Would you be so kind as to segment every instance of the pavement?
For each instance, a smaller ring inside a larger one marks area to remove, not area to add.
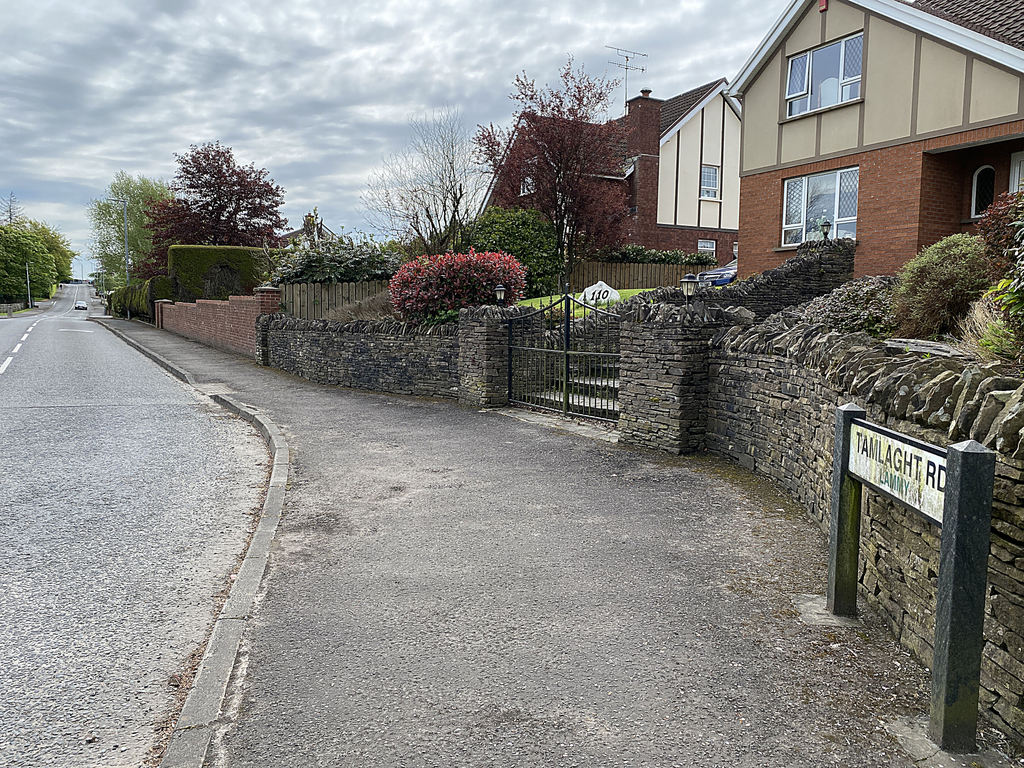
[[[104,321],[157,355],[272,419],[288,439],[292,462],[282,518],[259,596],[244,631],[206,766],[240,766],[888,766],[973,764],[909,744],[927,706],[928,676],[892,639],[878,617],[866,610],[862,622],[818,624],[805,609],[825,592],[826,542],[818,527],[792,502],[743,470],[709,457],[674,458],[632,450],[536,419],[513,419],[498,411],[471,411],[453,403],[367,393],[317,385],[137,323]]]
[[[72,310],[74,300],[91,298],[88,285],[68,285],[49,306],[0,319],[0,431],[4,439],[0,469],[0,528],[4,539],[0,569],[0,766],[138,766],[159,743],[165,722],[178,714],[181,684],[211,627],[217,600],[246,545],[267,482],[268,454],[256,431],[130,348],[86,316],[99,310]]]

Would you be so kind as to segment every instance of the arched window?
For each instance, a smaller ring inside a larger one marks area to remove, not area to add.
[[[993,166],[982,166],[975,171],[972,184],[972,199],[971,214],[972,218],[980,217],[993,202],[995,191],[995,172]]]

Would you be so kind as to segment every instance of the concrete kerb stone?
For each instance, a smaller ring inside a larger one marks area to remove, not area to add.
[[[266,496],[258,523],[225,602],[216,620],[197,673],[160,764],[162,768],[202,768],[220,715],[245,623],[249,619],[269,559],[270,549],[281,518],[290,462],[290,449],[282,432],[267,415],[227,395],[218,393],[209,395],[220,406],[250,423],[260,432],[270,451],[273,463]],[[191,374],[98,319],[94,319],[128,344],[201,392]]]

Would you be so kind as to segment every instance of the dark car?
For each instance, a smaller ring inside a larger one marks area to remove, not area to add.
[[[698,279],[701,285],[723,286],[735,280],[737,275],[737,259],[733,259],[729,264],[718,268],[702,272],[698,275]]]
[[[88,304],[84,301],[80,300],[75,302],[74,307],[75,310],[88,310]]]

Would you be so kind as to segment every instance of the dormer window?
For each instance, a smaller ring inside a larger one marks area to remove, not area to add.
[[[853,36],[789,58],[786,94],[788,116],[792,117],[808,112],[830,107],[860,98],[863,51],[863,33]]]

